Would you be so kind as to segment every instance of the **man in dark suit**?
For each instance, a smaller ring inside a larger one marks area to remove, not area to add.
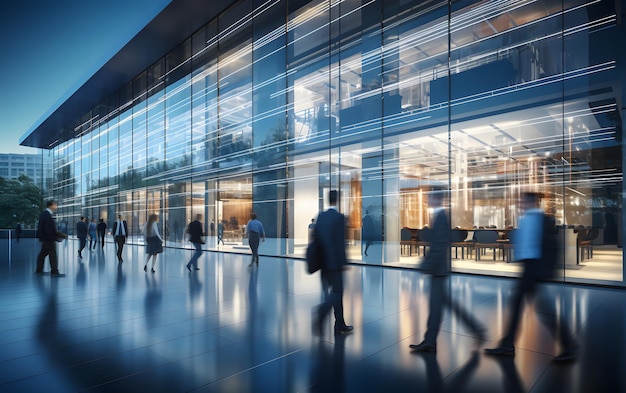
[[[105,238],[107,226],[103,219],[101,218],[99,223],[97,227],[98,235],[99,239],[100,238],[102,250],[104,248],[105,242]]]
[[[52,200],[47,202],[47,208],[40,214],[38,223],[37,236],[42,244],[40,253],[37,258],[35,274],[43,274],[44,261],[47,255],[48,256],[51,270],[51,276],[56,277],[62,277],[65,275],[59,273],[56,246],[57,239],[66,237],[68,236],[57,231],[55,222],[52,216],[57,208],[57,203]]]
[[[78,257],[82,259],[82,250],[84,249],[86,245],[86,241],[88,233],[88,228],[85,217],[81,216],[79,222],[78,222],[76,227],[77,235],[79,242]]]
[[[123,219],[121,213],[118,218],[113,225],[112,230],[112,235],[114,236],[115,242],[117,246],[117,256],[119,263],[123,262],[122,253],[128,232],[127,222]]]
[[[200,221],[202,218],[202,214],[197,214],[195,220],[188,225],[187,231],[190,237],[190,240],[194,246],[196,251],[186,266],[191,273],[191,266],[193,265],[195,270],[200,270],[197,266],[197,262],[199,258],[202,254],[202,245],[205,243],[202,239],[203,234],[203,230],[202,225]]]
[[[410,348],[417,352],[436,352],[436,341],[442,320],[443,306],[445,305],[470,327],[478,341],[484,340],[484,328],[465,310],[451,298],[448,285],[448,276],[450,272],[450,246],[451,228],[447,213],[443,207],[444,191],[436,191],[429,194],[429,205],[433,210],[430,248],[421,265],[422,270],[431,275],[429,307],[429,315],[427,323],[427,330],[423,341],[419,344],[411,344]]]
[[[323,288],[329,288],[330,292],[325,294],[324,302],[318,306],[317,311],[313,316],[312,321],[313,335],[322,335],[324,320],[333,307],[335,318],[334,331],[336,335],[352,331],[353,327],[345,323],[343,312],[343,271],[347,263],[345,247],[345,216],[337,211],[337,206],[339,195],[337,190],[329,191],[329,202],[330,206],[328,210],[319,214],[313,235],[320,248],[322,259],[321,276]]]

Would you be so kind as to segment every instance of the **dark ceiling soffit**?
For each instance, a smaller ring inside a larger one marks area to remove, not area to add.
[[[79,118],[83,116],[173,49],[235,2],[236,0],[220,2],[208,0],[174,0],[165,8],[85,83],[80,87],[48,117],[35,124],[21,139],[20,144],[24,146],[49,149],[55,145],[57,141],[66,141],[74,136],[71,128]]]

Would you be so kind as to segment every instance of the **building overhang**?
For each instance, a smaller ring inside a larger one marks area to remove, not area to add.
[[[62,100],[38,121],[20,139],[20,145],[45,149],[49,149],[62,142],[74,137],[73,127],[79,119],[149,67],[236,1],[232,0],[221,2],[209,2],[194,0],[174,0],[165,8],[134,37],[83,84],[74,91],[66,100]]]

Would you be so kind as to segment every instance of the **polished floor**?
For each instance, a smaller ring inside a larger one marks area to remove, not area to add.
[[[76,257],[76,240],[58,244],[63,278],[33,275],[38,244],[31,238],[9,247],[5,238],[0,245],[0,392],[179,392],[196,391],[219,392],[557,392],[626,392],[626,290],[553,284],[545,288],[556,309],[573,328],[582,346],[579,361],[561,366],[550,361],[560,350],[539,322],[531,304],[524,315],[515,358],[496,360],[476,351],[477,344],[490,347],[502,336],[513,279],[454,274],[448,283],[452,295],[487,326],[487,341],[479,343],[459,320],[446,312],[438,340],[438,352],[424,355],[410,353],[408,345],[422,340],[428,314],[429,279],[417,271],[353,265],[345,274],[345,313],[347,321],[356,327],[352,335],[332,336],[330,319],[322,339],[311,337],[311,310],[321,300],[321,287],[318,275],[308,275],[301,260],[262,257],[258,268],[247,269],[247,255],[204,252],[197,272],[189,273],[184,266],[192,251],[168,248],[158,261],[155,273],[143,273],[144,247],[127,245],[121,267],[115,260],[113,244],[107,244],[104,251],[85,252],[82,261]]]

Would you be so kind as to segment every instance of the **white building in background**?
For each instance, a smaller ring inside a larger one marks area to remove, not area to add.
[[[43,158],[43,154],[24,154],[0,153],[0,177],[7,179],[17,180],[22,173],[31,178],[35,183],[39,185],[44,189],[49,184],[52,171],[51,161]]]

